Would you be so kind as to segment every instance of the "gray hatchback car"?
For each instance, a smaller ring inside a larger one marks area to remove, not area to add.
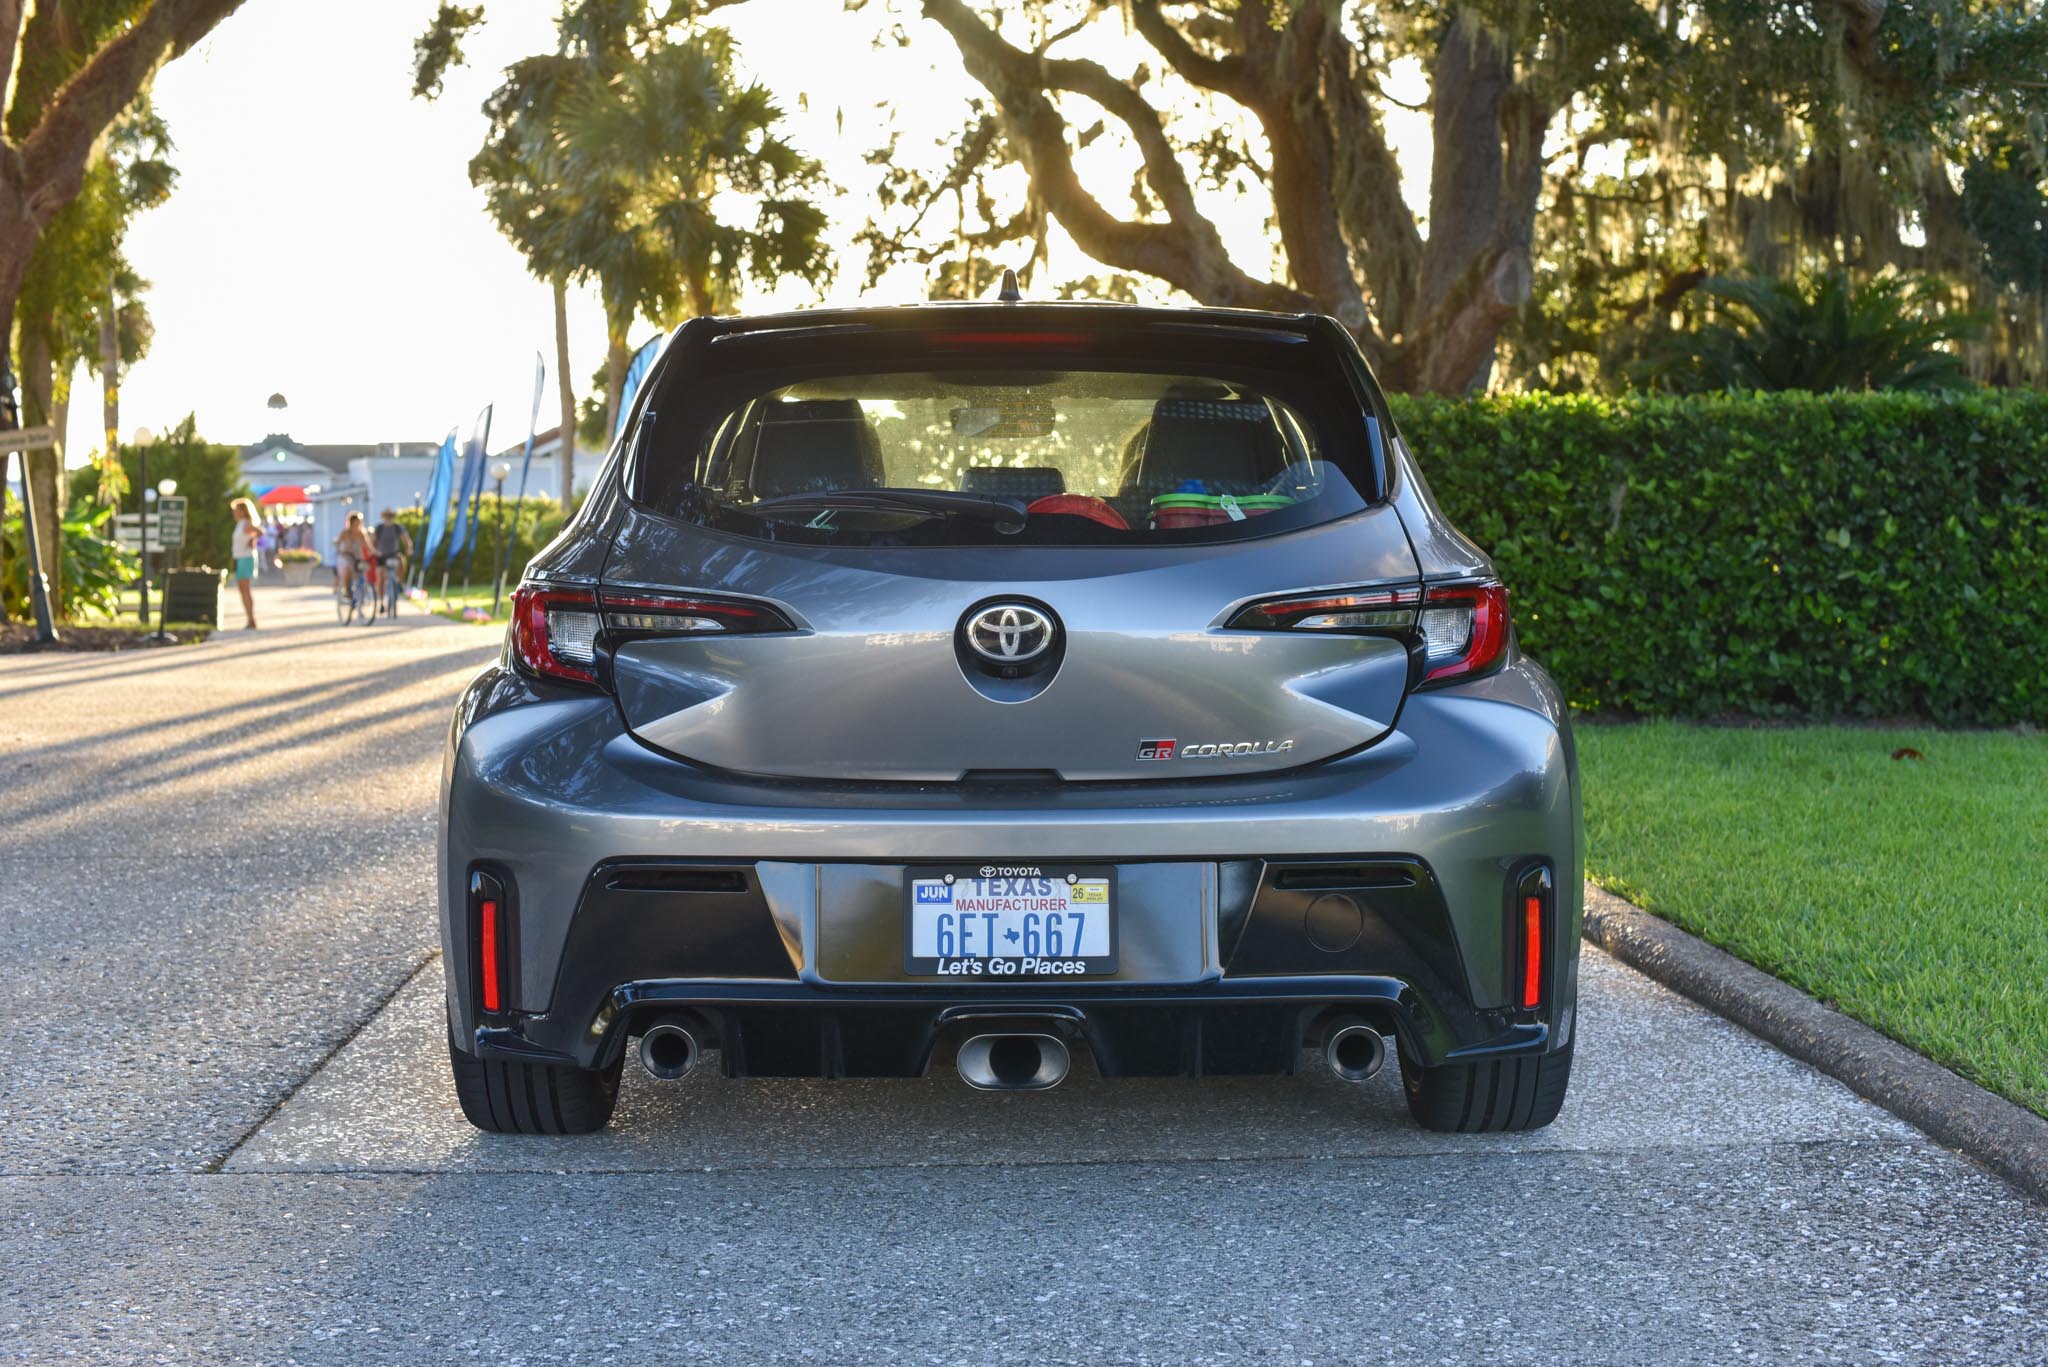
[[[440,893],[451,1064],[464,1113],[481,1129],[522,1133],[586,1132],[608,1121],[629,1052],[658,1078],[680,1078],[713,1053],[726,1077],[918,1077],[938,1060],[981,1089],[1051,1088],[1081,1051],[1105,1077],[1291,1074],[1312,1050],[1342,1079],[1368,1080],[1395,1051],[1413,1117],[1432,1130],[1518,1130],[1548,1124],[1563,1103],[1572,1056],[1584,842],[1568,713],[1547,674],[1518,651],[1506,592],[1485,555],[1444,521],[1350,335],[1322,316],[1010,302],[693,320],[668,342],[581,512],[526,569],[504,655],[463,693],[448,740],[442,807]]]

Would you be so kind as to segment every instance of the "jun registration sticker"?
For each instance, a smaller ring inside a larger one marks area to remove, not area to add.
[[[912,974],[984,981],[1060,978],[1112,973],[1116,970],[1114,871],[1108,866],[987,864],[912,868],[907,876],[906,971]]]

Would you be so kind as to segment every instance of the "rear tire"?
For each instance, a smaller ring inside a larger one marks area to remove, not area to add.
[[[1509,1132],[1533,1130],[1550,1124],[1560,1112],[1567,1092],[1572,1059],[1572,1045],[1547,1053],[1431,1068],[1418,1067],[1403,1056],[1401,1063],[1405,1095],[1413,1118],[1426,1130],[1451,1133]]]
[[[531,1135],[562,1135],[591,1133],[605,1127],[614,1112],[624,1057],[606,1069],[588,1070],[567,1066],[477,1057],[460,1049],[451,1035],[448,1048],[457,1095],[465,1117],[478,1129],[493,1133]]]

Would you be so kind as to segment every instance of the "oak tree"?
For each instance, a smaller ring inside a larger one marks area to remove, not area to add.
[[[924,42],[935,28],[985,93],[928,168],[900,138],[871,158],[882,170],[877,213],[865,233],[873,274],[905,258],[946,265],[971,284],[973,255],[1022,250],[1040,260],[1051,223],[1115,274],[1152,280],[1205,304],[1320,310],[1347,324],[1393,387],[1459,393],[1487,380],[1508,328],[1540,284],[1588,265],[1584,207],[1616,199],[1654,205],[1611,250],[1627,263],[1651,239],[1713,225],[1629,280],[1647,312],[1720,267],[1763,263],[1781,271],[1868,257],[1956,222],[1945,178],[1977,126],[2033,127],[2048,33],[2036,6],[1945,0],[1907,10],[1880,0],[1360,0],[1035,0],[1003,6],[932,0],[876,0],[899,42]],[[1227,245],[1213,208],[1225,193],[1246,194],[1265,208],[1274,259],[1242,258]],[[1430,154],[1426,190],[1412,201],[1402,192],[1404,151],[1389,132],[1403,108],[1426,116]],[[1129,209],[1118,206],[1115,182],[1082,172],[1082,150],[1104,137],[1129,153]],[[1840,201],[1874,213],[1814,213],[1814,200],[1859,179],[1869,190]],[[1025,173],[1023,200],[989,189],[1007,165]],[[1807,213],[1806,232],[1779,242],[1792,210]],[[932,206],[956,203],[951,236]]]

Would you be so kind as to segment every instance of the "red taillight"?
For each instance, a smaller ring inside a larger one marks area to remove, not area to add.
[[[500,904],[496,899],[485,899],[479,907],[479,969],[481,1004],[485,1012],[496,1013],[501,1010]]]
[[[1226,625],[1234,629],[1259,630],[1316,630],[1338,632],[1373,632],[1404,631],[1413,626],[1421,591],[1412,585],[1393,588],[1323,592],[1265,600],[1248,605],[1237,612]]]
[[[651,636],[752,633],[794,630],[790,621],[770,605],[686,596],[636,592],[625,595],[526,583],[514,593],[513,648],[519,664],[531,672],[553,678],[586,683],[597,683],[598,644]]]
[[[1522,953],[1523,975],[1521,1001],[1522,1007],[1532,1009],[1540,1006],[1543,965],[1543,899],[1531,894],[1523,899],[1523,946]]]
[[[514,591],[512,643],[518,663],[528,671],[547,677],[585,683],[596,683],[595,648],[599,625],[596,598],[589,590],[556,588],[526,583]]]
[[[1431,586],[1425,592],[1417,623],[1425,648],[1425,683],[1468,676],[1490,669],[1504,655],[1508,637],[1509,614],[1507,590],[1497,582]]]
[[[793,630],[792,624],[770,605],[691,596],[641,593],[621,594],[606,590],[600,596],[603,624],[608,635],[647,635],[741,634]]]

